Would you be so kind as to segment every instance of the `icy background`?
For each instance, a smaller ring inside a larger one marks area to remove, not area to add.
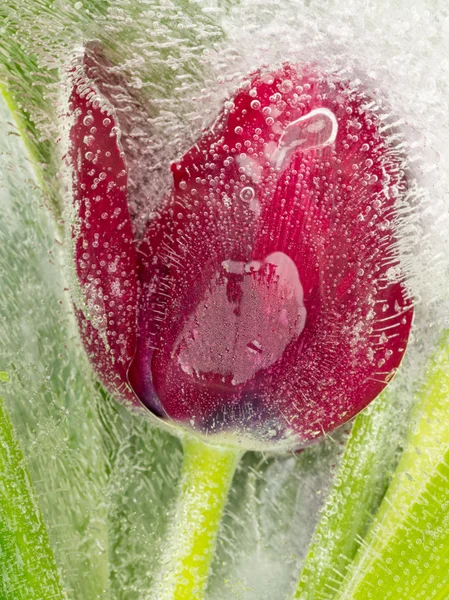
[[[401,211],[402,257],[408,283],[416,302],[414,338],[400,374],[394,383],[400,408],[397,428],[391,431],[391,452],[399,446],[410,398],[440,331],[447,325],[449,286],[449,143],[449,10],[444,0],[408,2],[358,1],[286,1],[174,2],[155,0],[119,0],[109,3],[56,1],[51,4],[26,0],[19,4],[7,1],[3,34],[37,60],[36,88],[21,85],[14,63],[11,70],[22,88],[21,101],[39,125],[43,138],[53,143],[63,134],[59,117],[64,89],[57,78],[75,49],[88,40],[99,39],[116,62],[118,71],[146,108],[150,118],[132,132],[131,139],[152,139],[151,149],[142,159],[149,204],[144,207],[142,219],[156,206],[167,180],[169,162],[187,149],[202,127],[212,121],[219,105],[242,77],[262,64],[276,65],[283,61],[312,62],[330,70],[364,78],[387,97],[391,110],[390,122],[396,122],[406,137],[411,174],[416,181],[413,197]],[[70,308],[58,218],[60,206],[52,207],[37,189],[33,172],[10,116],[2,102],[0,116],[0,370],[8,372],[11,381],[0,386],[19,434],[70,599],[141,600],[150,589],[166,527],[175,501],[181,462],[180,443],[106,397],[95,381],[82,350]],[[248,452],[235,477],[220,536],[208,596],[209,600],[282,600],[291,589],[343,447],[344,431],[301,453],[277,458]],[[123,103],[125,110],[131,95],[124,94]]]

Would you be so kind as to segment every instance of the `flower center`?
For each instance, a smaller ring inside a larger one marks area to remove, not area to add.
[[[177,359],[183,371],[194,378],[199,383],[206,385],[234,386],[248,382],[261,370],[273,365],[282,355],[287,345],[303,331],[306,320],[306,310],[303,300],[303,289],[295,263],[284,252],[274,252],[261,261],[242,262],[230,260],[223,261],[193,313],[187,319],[173,347],[172,357]]]

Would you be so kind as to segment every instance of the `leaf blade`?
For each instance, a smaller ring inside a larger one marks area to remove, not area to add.
[[[393,479],[374,522],[367,535],[363,549],[359,552],[338,598],[356,600],[381,597],[396,599],[407,597],[412,599],[437,597],[447,593],[449,582],[447,578],[447,566],[445,572],[440,565],[449,565],[449,537],[446,532],[449,519],[449,429],[448,425],[449,359],[448,332],[444,332],[438,347],[428,366],[426,380],[418,393],[413,423],[409,433],[408,443],[399,463]],[[429,592],[428,587],[431,582],[434,589]]]
[[[0,546],[1,550],[0,569],[0,596],[5,600],[37,600],[44,598],[56,600],[65,598],[47,532],[32,486],[24,457],[2,398],[0,396],[0,471],[1,475],[0,496]]]

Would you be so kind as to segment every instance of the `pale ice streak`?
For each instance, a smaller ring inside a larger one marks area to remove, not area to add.
[[[200,379],[209,373],[221,376],[224,382],[234,385],[242,384],[249,380],[260,370],[268,367],[280,359],[287,345],[303,331],[306,320],[306,310],[303,300],[303,289],[296,266],[293,260],[283,252],[273,252],[263,260],[246,262],[227,260],[222,262],[220,271],[215,274],[197,307],[186,322],[175,343],[172,356],[177,357],[183,371]]]

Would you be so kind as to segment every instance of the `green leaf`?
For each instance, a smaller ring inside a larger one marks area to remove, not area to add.
[[[435,354],[430,362],[425,382],[418,393],[416,411],[406,448],[382,504],[348,575],[347,580],[338,597],[342,600],[364,600],[382,598],[418,600],[422,598],[443,600],[449,596],[449,373],[449,357],[448,334],[445,333]]]
[[[398,386],[392,385],[364,411],[356,417],[332,488],[321,514],[321,518],[302,569],[294,598],[305,600],[331,600],[344,578],[348,566],[353,559],[384,494],[397,460],[397,454],[404,432],[406,408],[398,399],[394,389]]]
[[[4,407],[3,401],[0,396],[0,471],[1,475],[0,494],[0,595],[3,600],[40,600],[44,598],[61,599],[65,598],[44,523],[33,491],[26,464],[9,417]]]
[[[80,345],[70,306],[67,286],[62,277],[61,248],[54,225],[42,203],[24,147],[4,103],[0,96],[0,132],[2,143],[0,158],[0,285],[0,368],[9,374],[9,383],[2,387],[2,394],[25,456],[66,592],[70,598],[82,600],[106,599],[108,587],[108,538],[106,493],[106,471],[96,403],[102,400],[91,378],[90,369]]]
[[[136,414],[105,395],[98,408],[108,475],[107,495],[109,540],[110,597],[114,600],[140,600],[146,597],[151,589],[162,551],[164,536],[169,526],[170,518],[169,507],[177,500],[177,485],[180,475],[182,456],[180,440],[157,428],[141,413]]]
[[[324,440],[297,453],[289,455],[273,456],[252,452],[245,454],[236,472],[225,512],[213,565],[213,571],[208,588],[210,600],[248,599],[267,600],[279,600],[290,597],[293,577],[297,576],[299,561],[303,559],[313,534],[320,508],[325,501],[336,466],[340,461],[348,431],[339,431]]]

